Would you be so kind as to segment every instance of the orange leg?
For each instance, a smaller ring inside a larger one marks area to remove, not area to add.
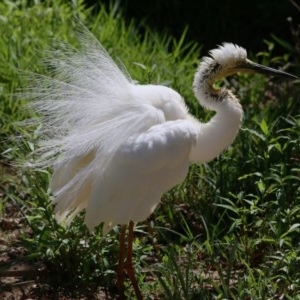
[[[132,259],[133,249],[133,236],[134,222],[132,221],[130,221],[129,226],[128,241],[127,256],[126,261],[124,267],[130,280],[133,286],[136,296],[138,300],[142,300],[143,299],[142,295],[138,286],[138,283],[135,276],[135,272]]]

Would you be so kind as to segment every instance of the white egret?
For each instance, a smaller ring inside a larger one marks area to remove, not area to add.
[[[54,170],[51,183],[56,216],[59,222],[70,223],[76,214],[85,209],[85,224],[91,231],[96,226],[103,222],[103,234],[108,233],[116,224],[121,224],[121,234],[119,268],[119,286],[121,298],[123,293],[124,267],[132,282],[138,298],[142,298],[135,279],[132,264],[132,247],[133,223],[145,220],[155,209],[164,193],[184,180],[190,163],[203,163],[212,160],[233,142],[237,134],[242,120],[243,112],[242,107],[235,95],[226,88],[216,89],[213,85],[215,81],[238,72],[245,73],[255,72],[288,78],[297,78],[287,73],[259,65],[249,60],[245,49],[230,43],[225,43],[210,52],[210,56],[203,58],[196,72],[193,85],[195,96],[202,107],[217,112],[208,123],[202,123],[189,113],[182,97],[171,88],[157,85],[140,85],[133,82],[127,73],[120,69],[101,45],[89,32],[83,32],[79,37],[81,49],[77,50],[67,46],[53,52],[47,64],[54,72],[54,76],[36,76],[31,92],[33,100],[31,104],[41,116],[42,126],[40,130],[41,141],[37,153],[40,157],[35,164],[45,167],[52,166]],[[124,263],[124,252],[126,224],[130,224],[128,242],[127,259]]]

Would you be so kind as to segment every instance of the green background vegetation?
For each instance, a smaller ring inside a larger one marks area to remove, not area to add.
[[[134,257],[140,287],[146,299],[299,299],[300,287],[300,145],[299,82],[286,82],[255,75],[234,77],[224,81],[240,98],[245,111],[245,118],[237,140],[226,152],[209,164],[192,165],[186,181],[163,196],[162,203],[148,221],[137,225],[135,232]],[[24,162],[34,147],[36,138],[34,128],[27,128],[16,123],[29,117],[33,113],[24,109],[25,99],[15,99],[15,94],[27,85],[24,71],[47,73],[40,61],[54,39],[63,40],[76,45],[76,22],[78,17],[93,32],[114,58],[120,58],[133,78],[142,83],[164,84],[173,88],[183,95],[192,113],[203,121],[208,121],[212,114],[201,109],[193,96],[191,85],[197,63],[204,52],[200,50],[202,45],[186,40],[184,31],[177,39],[155,31],[134,21],[125,21],[122,11],[111,5],[106,9],[102,6],[96,14],[78,1],[13,1],[5,0],[0,3],[0,190],[0,218],[5,218],[14,210],[22,222],[22,238],[16,241],[7,241],[6,247],[10,247],[16,243],[27,249],[23,259],[32,263],[40,262],[46,271],[42,278],[37,279],[36,293],[56,293],[54,299],[63,294],[73,299],[79,297],[88,299],[99,298],[101,290],[114,298],[116,294],[116,266],[118,258],[118,226],[108,236],[102,237],[99,229],[93,234],[88,233],[80,215],[68,229],[57,224],[52,214],[53,208],[49,202],[50,192],[47,187],[52,170],[29,170],[16,166],[20,162]],[[295,44],[280,38],[265,40],[265,48],[250,57],[262,64],[294,71],[299,74],[299,53]],[[133,292],[129,284],[126,295],[131,299]],[[279,56],[274,54],[278,48],[285,51]],[[1,226],[1,236],[8,233]]]

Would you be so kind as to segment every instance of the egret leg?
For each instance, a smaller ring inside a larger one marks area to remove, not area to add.
[[[125,239],[126,229],[126,225],[121,225],[120,239],[119,252],[118,272],[117,273],[117,282],[119,294],[119,300],[124,300],[124,267],[125,247]]]
[[[133,249],[133,236],[134,222],[132,221],[131,220],[129,224],[128,241],[127,256],[125,264],[125,269],[130,280],[133,286],[136,296],[138,300],[142,300],[143,299],[142,295],[138,286],[138,283],[135,276],[135,272],[132,259]]]

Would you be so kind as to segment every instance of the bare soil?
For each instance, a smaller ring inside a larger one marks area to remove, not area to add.
[[[49,276],[55,276],[55,274],[49,274],[46,267],[40,262],[35,262],[29,259],[28,252],[22,244],[22,239],[25,235],[30,237],[31,233],[22,215],[18,206],[14,203],[6,200],[4,207],[3,212],[0,212],[0,300],[31,300],[35,299],[48,300],[59,299],[63,300],[76,299],[112,299],[110,296],[99,290],[95,291],[88,288],[72,288],[72,290],[51,285]],[[0,202],[4,197],[4,193],[0,191]]]

